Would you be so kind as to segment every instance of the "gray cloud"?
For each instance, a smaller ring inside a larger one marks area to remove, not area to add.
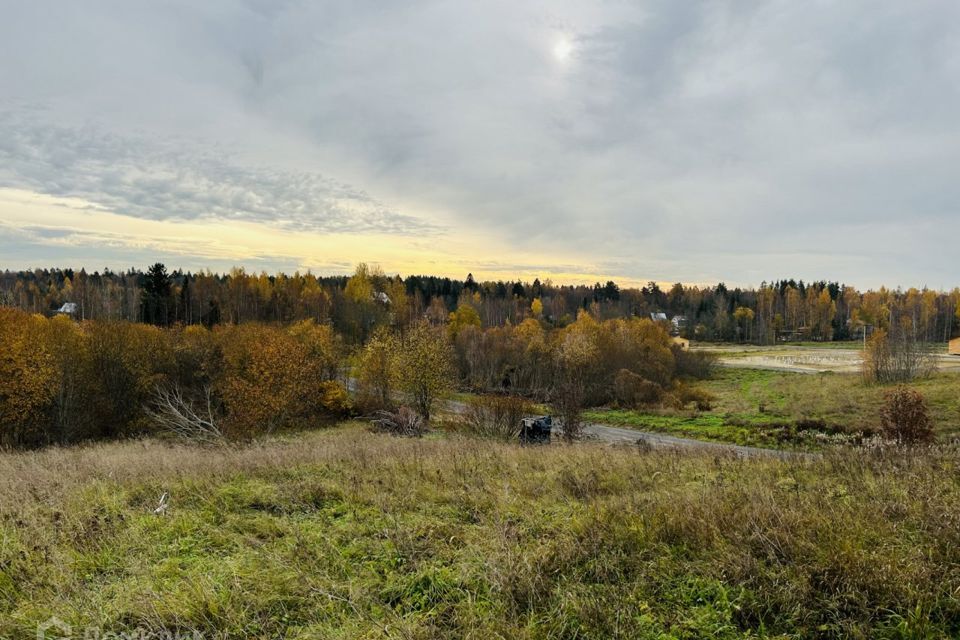
[[[214,0],[202,3],[31,3],[9,9],[0,26],[0,80],[8,97],[0,122],[0,180],[57,195],[77,195],[133,216],[241,219],[314,230],[423,234],[493,229],[514,247],[515,255],[486,255],[477,264],[520,264],[528,247],[549,247],[565,265],[573,255],[630,278],[754,283],[773,277],[836,278],[859,284],[946,284],[960,280],[952,239],[960,233],[960,132],[953,123],[960,101],[960,4],[946,0],[903,2],[674,1],[582,3],[534,2],[240,2]],[[571,60],[561,64],[550,52],[560,36],[575,43]]]
[[[9,111],[0,114],[0,185],[26,188],[56,196],[81,197],[98,206],[132,216],[151,219],[218,219],[240,221],[268,222],[283,228],[327,232],[415,234],[435,233],[436,225],[391,210],[363,191],[319,174],[236,164],[218,149],[201,150],[192,142],[176,138],[160,140],[144,136],[123,136],[106,131],[99,125],[68,127],[34,121],[31,114]]]

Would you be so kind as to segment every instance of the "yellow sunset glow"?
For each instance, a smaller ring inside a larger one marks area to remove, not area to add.
[[[182,256],[182,263],[169,266],[198,265],[212,261],[225,262],[257,271],[267,262],[289,264],[293,268],[327,274],[350,273],[357,262],[365,261],[381,265],[387,273],[444,275],[463,278],[470,271],[479,279],[549,278],[558,283],[589,283],[611,279],[615,275],[598,273],[585,261],[565,258],[566,268],[547,270],[542,266],[556,263],[556,256],[548,248],[525,250],[521,261],[514,260],[516,253],[488,232],[450,233],[425,237],[378,234],[325,233],[284,229],[267,223],[213,219],[185,220],[156,220],[131,217],[97,207],[82,199],[55,197],[17,189],[0,189],[0,232],[7,234],[19,233],[31,242],[51,247],[62,247],[65,256],[78,246],[131,249],[144,253]],[[123,268],[142,265],[111,264],[105,259],[90,263],[68,265],[90,269]],[[9,269],[28,265],[0,265]]]

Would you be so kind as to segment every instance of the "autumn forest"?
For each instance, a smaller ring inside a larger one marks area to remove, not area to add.
[[[945,341],[955,333],[960,322],[960,287],[948,292],[925,288],[860,290],[836,282],[781,279],[750,288],[649,283],[641,288],[621,287],[611,281],[590,286],[553,284],[550,280],[478,282],[470,274],[463,280],[431,276],[390,276],[361,264],[354,277],[306,274],[254,274],[237,267],[226,274],[171,272],[159,264],[145,270],[91,272],[60,269],[0,273],[0,304],[32,313],[49,314],[65,303],[75,302],[77,319],[134,321],[161,326],[203,324],[208,326],[249,322],[286,323],[307,319],[330,324],[350,342],[363,342],[375,327],[386,324],[402,328],[417,318],[427,318],[436,324],[446,322],[450,313],[467,306],[474,310],[484,328],[515,324],[532,317],[549,327],[563,327],[575,320],[579,310],[586,310],[599,319],[647,317],[656,312],[678,320],[677,333],[695,340],[772,344],[779,340],[833,341],[856,339],[878,328],[886,329],[905,322],[925,341]]]

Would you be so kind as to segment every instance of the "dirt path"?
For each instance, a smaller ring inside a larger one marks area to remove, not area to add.
[[[661,433],[616,427],[597,423],[585,423],[583,430],[586,441],[598,441],[612,445],[635,444],[646,444],[655,448],[666,449],[694,449],[715,451],[719,453],[731,453],[741,456],[772,456],[783,458],[812,455],[796,452],[706,441],[669,435]],[[462,414],[468,409],[464,402],[457,400],[443,400],[440,406],[453,413]],[[347,378],[348,391],[355,391],[356,382],[351,378]],[[558,433],[554,432],[554,438],[558,438]]]
[[[810,455],[796,452],[706,441],[669,435],[660,433],[611,426],[599,423],[585,423],[583,430],[585,441],[598,441],[613,445],[634,444],[644,444],[661,449],[695,449],[715,451],[719,453],[731,453],[741,456],[773,456],[783,458],[795,457],[799,455]],[[448,400],[443,403],[444,408],[454,413],[463,414],[466,409],[465,403],[455,400]],[[560,438],[555,430],[553,438]]]
[[[713,442],[680,437],[654,432],[650,432],[610,426],[597,423],[586,423],[584,427],[584,433],[587,439],[595,439],[612,445],[621,444],[645,444],[655,448],[668,449],[696,449],[714,451],[721,453],[733,453],[739,456],[772,456],[784,458],[810,454],[787,451]]]

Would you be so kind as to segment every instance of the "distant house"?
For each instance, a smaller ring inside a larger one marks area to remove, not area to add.
[[[65,302],[59,309],[55,311],[55,314],[60,315],[67,315],[72,316],[76,315],[78,307],[76,303],[70,302]]]
[[[808,330],[806,327],[801,327],[794,330],[782,330],[777,332],[776,339],[781,342],[798,342],[803,341],[807,338]]]
[[[666,322],[668,321],[667,315],[662,312],[651,312],[650,315],[651,320],[657,322],[661,321]]]
[[[380,291],[373,293],[373,299],[377,302],[384,305],[390,305],[391,301],[388,295],[385,292]]]
[[[960,355],[960,337],[950,340],[948,347],[948,353],[951,355]]]

